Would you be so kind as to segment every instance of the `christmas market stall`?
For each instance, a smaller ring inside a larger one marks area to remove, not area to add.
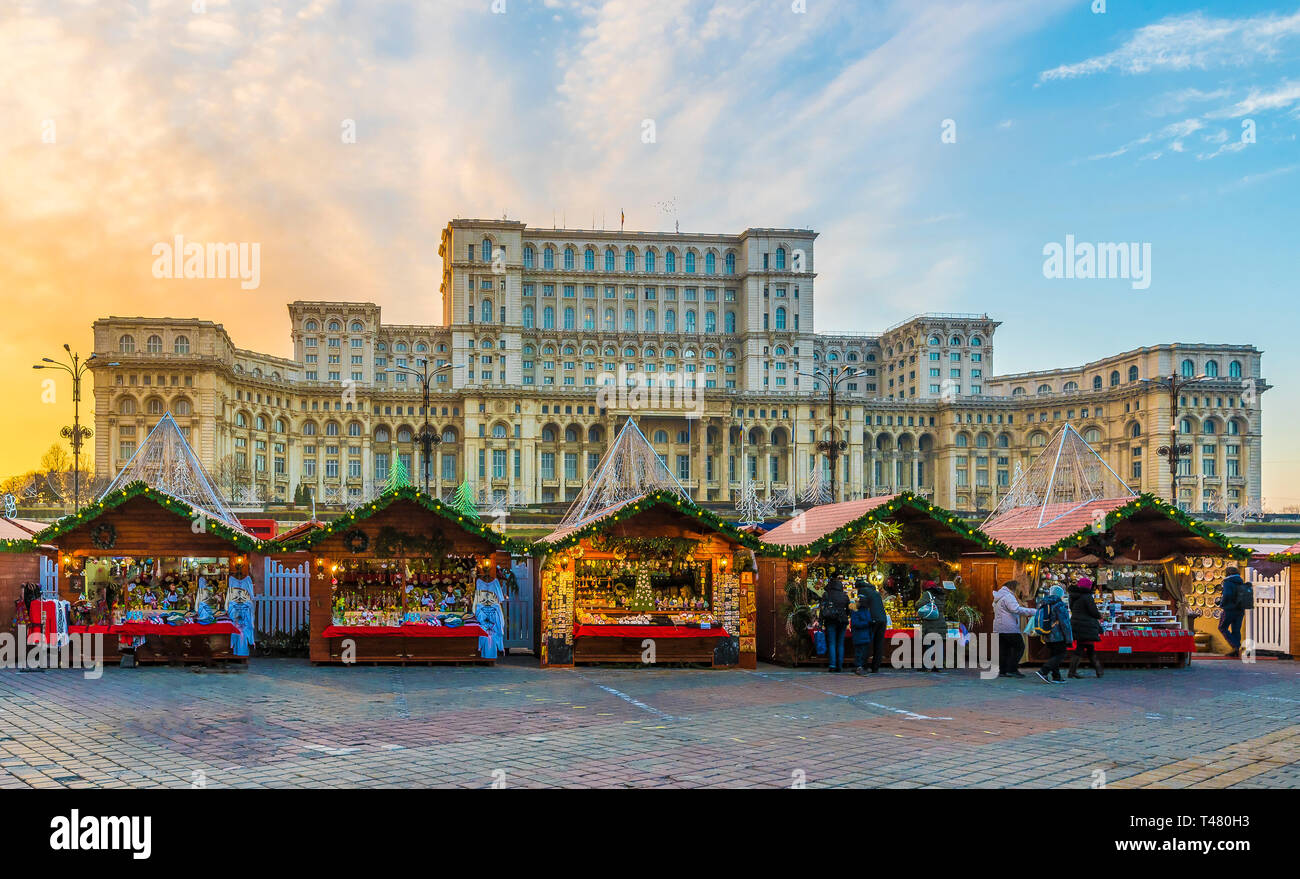
[[[650,446],[633,421],[627,421],[559,527],[535,545],[541,559],[539,644],[542,666],[559,667],[581,663],[696,664],[717,667],[755,668],[753,538],[693,503]]]
[[[249,555],[260,550],[262,542],[245,530],[226,506],[169,412],[158,422],[97,502],[55,522],[36,538],[58,552],[58,597],[69,601],[68,633],[116,635],[124,666],[151,662],[246,661],[255,638],[253,619],[254,582],[249,573]]]
[[[283,546],[284,551],[306,553],[310,561],[310,657],[314,663],[493,663],[504,645],[504,603],[517,589],[510,565],[510,555],[523,549],[478,519],[473,509],[452,507],[408,485],[397,485],[325,526],[306,529],[300,538]]]
[[[814,648],[820,627],[815,613],[828,580],[839,576],[853,597],[853,579],[863,576],[879,590],[889,618],[885,645],[893,644],[896,637],[912,637],[919,625],[917,607],[928,590],[937,599],[951,638],[960,639],[972,631],[987,631],[991,612],[991,588],[973,589],[960,573],[960,557],[989,549],[989,539],[955,515],[918,496],[906,493],[820,505],[802,512],[763,534],[758,567],[758,652],[762,660],[793,665],[826,663]]]
[[[1107,664],[1186,665],[1196,648],[1190,619],[1215,616],[1214,589],[1204,571],[1219,570],[1249,557],[1249,550],[1235,545],[1219,529],[1200,523],[1174,505],[1152,494],[1134,494],[1069,425],[1062,427],[981,528],[997,545],[997,561],[970,555],[963,562],[970,566],[995,564],[999,575],[1019,582],[1021,602],[1039,601],[1054,584],[1067,588],[1084,576],[1093,582],[1103,631],[1095,649]],[[1045,658],[1046,651],[1036,639],[1030,639],[1029,659]]]
[[[42,557],[39,546],[32,539],[36,533],[44,529],[45,524],[29,520],[0,516],[0,631],[15,631],[17,625],[29,626],[30,620],[30,604],[39,597],[39,587]]]
[[[95,503],[47,528],[37,539],[53,547],[58,556],[58,596],[69,603],[65,633],[116,636],[123,665],[178,661],[183,662],[246,661],[254,634],[252,624],[252,580],[248,573],[247,556],[259,548],[259,541],[232,524],[181,499],[137,481],[109,491]]]

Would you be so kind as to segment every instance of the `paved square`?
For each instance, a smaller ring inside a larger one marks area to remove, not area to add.
[[[245,672],[196,672],[181,668],[106,669],[101,680],[88,680],[76,671],[0,672],[0,787],[213,787],[492,786],[640,787],[849,786],[930,787],[1089,787],[1103,780],[1110,787],[1300,787],[1300,663],[1197,661],[1190,669],[1119,670],[1053,687],[1036,679],[982,681],[973,673],[892,671],[868,678],[762,665],[757,672],[668,669],[538,669],[530,657],[511,657],[496,667],[313,667],[303,660],[254,660]]]

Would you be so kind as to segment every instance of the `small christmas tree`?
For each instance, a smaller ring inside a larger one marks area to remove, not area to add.
[[[385,484],[385,490],[390,491],[399,488],[411,486],[410,478],[405,466],[400,456],[396,458],[392,467],[389,471]]]
[[[451,503],[451,507],[461,514],[477,520],[479,517],[473,488],[467,479],[457,488]]]
[[[654,610],[654,598],[651,586],[650,574],[648,570],[641,570],[637,572],[634,591],[628,603],[628,608],[633,611],[640,612],[649,612]]]

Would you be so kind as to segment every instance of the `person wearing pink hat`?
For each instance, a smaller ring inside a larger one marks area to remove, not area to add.
[[[1103,668],[1095,650],[1096,642],[1100,639],[1101,631],[1100,614],[1092,596],[1093,582],[1089,577],[1081,577],[1070,589],[1070,611],[1075,647],[1068,674],[1069,678],[1081,678],[1077,671],[1085,658],[1094,670],[1099,679],[1103,674]]]

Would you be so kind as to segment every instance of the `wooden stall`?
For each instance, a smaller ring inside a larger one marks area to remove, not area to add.
[[[1096,601],[1103,618],[1103,635],[1096,648],[1107,664],[1186,665],[1195,649],[1192,620],[1199,617],[1213,618],[1215,590],[1200,572],[1203,566],[1221,572],[1229,564],[1249,558],[1248,549],[1234,545],[1224,534],[1195,520],[1167,501],[1147,494],[1068,503],[1054,503],[1012,508],[987,521],[982,530],[999,544],[998,553],[1005,558],[991,562],[988,556],[967,556],[962,563],[974,575],[975,566],[996,566],[998,575],[1021,583],[1020,599],[1031,604],[1054,584],[1066,587],[1084,575],[1099,586]],[[1035,640],[1030,638],[1029,659],[1044,659],[1047,651]],[[1015,564],[1007,569],[1005,557]]]
[[[250,600],[254,588],[247,575],[248,555],[257,551],[261,542],[241,529],[203,513],[182,500],[137,481],[110,492],[75,515],[64,517],[36,536],[58,554],[58,596],[72,603],[69,633],[117,635],[119,650],[132,657],[132,663],[247,661],[246,630],[238,624],[244,611],[251,622],[251,603],[238,594],[243,591]],[[232,592],[238,601],[227,604]]]
[[[34,521],[0,517],[0,631],[14,631],[17,620],[26,622],[27,616],[24,604],[24,586],[39,583],[41,555],[40,547],[31,539],[46,526]]]
[[[756,668],[753,549],[758,541],[671,490],[656,490],[605,509],[593,517],[549,534],[535,545],[540,554],[540,645],[542,666],[559,667],[582,663],[695,664],[716,667]]]
[[[371,502],[323,527],[305,528],[300,537],[282,548],[308,554],[310,561],[310,659],[315,663],[493,663],[496,655],[490,647],[485,655],[479,646],[494,624],[484,603],[494,600],[476,593],[476,582],[494,580],[498,570],[509,571],[511,552],[522,549],[479,520],[409,486],[390,489]],[[498,581],[504,590],[507,580],[503,574]]]
[[[825,657],[816,655],[812,647],[815,628],[815,609],[828,579],[838,576],[851,586],[853,577],[862,576],[876,580],[891,622],[885,638],[910,637],[917,623],[915,607],[928,582],[946,611],[951,632],[988,631],[991,624],[991,580],[983,577],[976,583],[961,573],[959,560],[966,554],[989,548],[988,538],[952,513],[908,492],[819,506],[803,512],[762,535],[758,571],[758,656],[764,660],[788,665],[825,664]]]
[[[1280,625],[1285,627],[1286,640],[1283,652],[1287,655],[1294,657],[1300,654],[1300,541],[1271,557],[1272,561],[1283,565],[1287,574],[1285,580],[1286,586],[1284,595],[1277,596],[1282,605]],[[1257,594],[1257,607],[1262,602]]]

